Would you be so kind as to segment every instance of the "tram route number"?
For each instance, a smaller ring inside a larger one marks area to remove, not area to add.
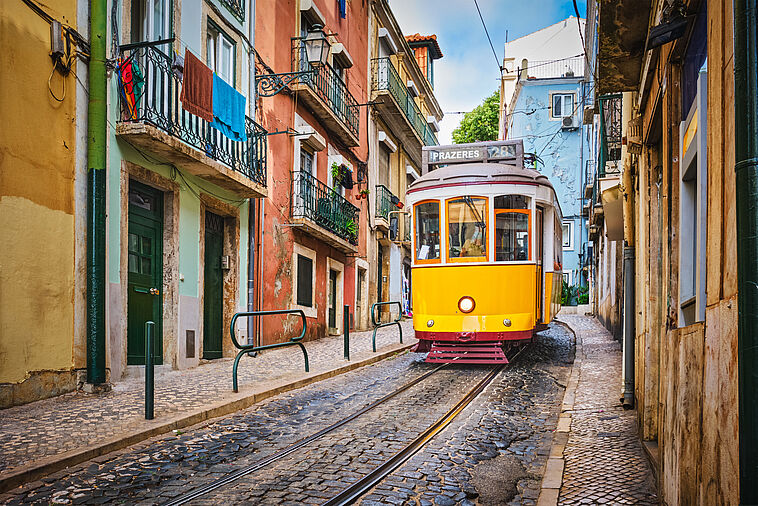
[[[500,146],[487,146],[487,156],[489,159],[508,158],[516,158],[516,149],[514,145],[504,145]]]

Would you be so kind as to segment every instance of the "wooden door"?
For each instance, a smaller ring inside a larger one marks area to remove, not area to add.
[[[145,365],[145,322],[151,321],[155,322],[154,349],[155,364],[162,364],[162,252],[163,218],[162,209],[163,195],[160,191],[130,180],[129,187],[128,222],[127,339],[127,365]]]
[[[328,311],[328,327],[331,329],[337,329],[337,324],[336,318],[337,310],[337,271],[329,269],[329,274]]]
[[[205,222],[204,285],[203,351],[203,359],[214,359],[222,357],[223,315],[223,272],[222,267],[223,245],[223,218],[211,212],[206,211]]]

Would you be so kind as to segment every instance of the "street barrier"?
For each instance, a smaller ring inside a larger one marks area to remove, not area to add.
[[[235,358],[233,366],[233,391],[238,393],[238,383],[237,374],[239,361],[243,355],[264,350],[297,345],[301,348],[304,356],[305,366],[305,372],[309,372],[309,364],[307,351],[301,341],[305,336],[307,328],[307,322],[303,310],[272,310],[270,311],[262,311],[244,312],[236,313],[231,320],[230,328],[231,340],[235,347],[240,350]],[[299,336],[294,337],[286,342],[260,346],[249,344],[242,345],[237,341],[235,330],[235,323],[238,318],[243,317],[260,316],[277,315],[280,314],[299,314],[302,322],[302,331]]]
[[[402,328],[400,324],[400,320],[402,315],[402,307],[400,301],[388,301],[386,302],[378,302],[373,304],[371,310],[371,318],[374,328],[372,338],[373,351],[376,352],[376,331],[380,328],[397,324],[400,335],[400,343],[402,343]],[[385,323],[377,322],[375,308],[385,306],[390,306],[393,305],[397,305],[398,311],[397,319],[393,321]]]
[[[349,341],[349,324],[350,320],[349,316],[349,305],[343,305],[343,326],[344,348],[344,358],[349,361],[350,360]]]

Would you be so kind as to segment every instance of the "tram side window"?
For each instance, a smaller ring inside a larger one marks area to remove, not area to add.
[[[448,259],[468,258],[474,261],[486,261],[487,255],[486,247],[487,243],[487,198],[471,197],[466,196],[449,200],[447,204],[448,230],[449,239],[448,248]]]
[[[416,260],[440,260],[440,218],[439,201],[419,203],[415,207],[415,234]]]
[[[494,198],[495,226],[495,261],[530,261],[530,223],[529,198],[522,195],[502,195]]]

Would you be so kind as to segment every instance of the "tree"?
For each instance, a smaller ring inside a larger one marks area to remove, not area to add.
[[[498,127],[500,100],[499,91],[496,90],[493,94],[484,99],[483,103],[475,108],[474,110],[465,114],[460,124],[452,133],[453,142],[456,144],[486,141],[497,140],[499,131]]]

